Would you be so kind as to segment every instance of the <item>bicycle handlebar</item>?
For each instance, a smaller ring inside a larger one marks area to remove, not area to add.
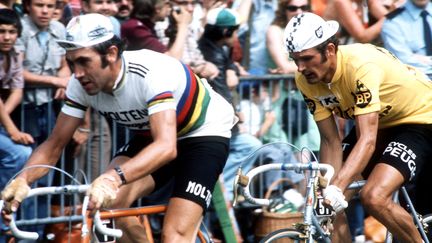
[[[68,194],[79,193],[84,193],[89,189],[90,185],[66,185],[66,186],[34,188],[30,190],[26,198],[41,195]],[[93,218],[96,229],[101,233],[110,236],[118,238],[122,236],[122,231],[118,229],[111,229],[104,226],[100,218],[99,209],[95,214]],[[31,232],[23,231],[18,229],[15,222],[14,217],[12,217],[10,223],[9,227],[12,233],[16,238],[32,240],[36,240],[39,238],[39,234],[35,232]],[[87,195],[84,199],[83,204],[82,213],[83,219],[82,236],[86,235],[89,231],[87,227],[86,218],[86,213],[88,205],[89,199]],[[3,208],[4,204],[4,200],[0,200],[0,213]]]
[[[270,206],[270,200],[263,198],[256,198],[251,195],[249,187],[252,180],[255,176],[266,171],[273,170],[281,170],[285,171],[289,170],[293,170],[297,172],[312,171],[319,171],[325,173],[324,177],[327,181],[329,183],[334,174],[334,169],[331,165],[327,164],[320,164],[316,162],[309,163],[275,163],[262,165],[254,168],[247,173],[246,176],[248,179],[247,186],[242,186],[244,190],[243,193],[245,199],[251,203],[263,206]]]
[[[95,212],[94,219],[94,223],[97,230],[102,234],[114,237],[119,238],[121,237],[123,232],[119,229],[112,229],[107,227],[103,224],[101,219],[99,210]]]

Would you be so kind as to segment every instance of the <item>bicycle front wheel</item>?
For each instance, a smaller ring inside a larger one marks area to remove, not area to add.
[[[270,233],[262,239],[261,239],[260,243],[271,243],[269,242],[278,243],[303,243],[307,241],[301,236],[305,235],[300,231],[296,229],[292,228],[284,228],[286,229],[281,229],[274,231]]]

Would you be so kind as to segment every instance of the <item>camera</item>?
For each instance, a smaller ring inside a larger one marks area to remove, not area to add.
[[[181,8],[178,6],[174,6],[172,7],[173,11],[174,11],[178,14],[182,13],[181,12]]]

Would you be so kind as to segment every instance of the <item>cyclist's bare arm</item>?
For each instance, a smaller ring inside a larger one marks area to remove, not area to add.
[[[73,117],[65,114],[61,112],[57,118],[56,123],[50,136],[40,145],[36,149],[32,154],[27,162],[25,166],[26,167],[34,165],[41,165],[45,164],[50,165],[55,165],[58,160],[59,159],[63,149],[70,140],[77,127],[82,123],[82,119]],[[49,170],[48,168],[35,168],[30,170],[26,170],[17,177],[23,178],[30,184],[34,182],[38,179],[45,175]]]
[[[334,179],[333,184],[339,187],[343,191],[354,180],[353,178],[362,172],[368,163],[375,149],[376,142],[377,138],[378,124],[378,120],[379,116],[378,112],[370,113],[356,116],[355,119],[356,127],[357,141],[355,145],[344,163],[344,165]]]
[[[331,116],[323,120],[316,122],[320,133],[321,138],[320,151],[320,162],[325,163],[330,163],[334,168],[336,173],[338,173],[342,165],[342,147],[335,120],[333,116]]]
[[[176,157],[177,153],[177,135],[176,114],[175,110],[169,110],[156,113],[150,116],[150,125],[153,142],[146,147],[135,156],[131,158],[124,156],[120,156],[116,157],[107,169],[108,170],[97,179],[108,176],[116,180],[114,187],[120,188],[116,194],[116,199],[112,202],[111,206],[116,207],[127,207],[135,200],[140,197],[148,194],[152,190],[154,183],[148,175]],[[132,229],[139,228],[139,222],[133,218],[117,219],[116,222],[120,228],[127,228],[133,230],[127,231],[123,239],[126,243],[133,239],[141,241],[142,234],[137,233]],[[124,174],[127,184],[120,187],[122,183],[121,179],[113,169],[115,165],[119,165]],[[90,208],[96,208],[99,206],[97,200],[90,195]]]

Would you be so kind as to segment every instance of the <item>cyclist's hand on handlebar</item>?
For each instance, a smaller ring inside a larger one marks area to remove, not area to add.
[[[27,182],[24,178],[16,178],[9,183],[2,192],[1,195],[2,199],[5,203],[3,211],[7,214],[9,214],[16,211],[18,208],[21,202],[25,199],[28,194],[30,190],[30,188]]]
[[[344,210],[348,206],[348,202],[345,199],[345,197],[342,192],[341,189],[336,186],[332,185],[331,185],[324,189],[323,195],[328,204],[334,209],[336,213],[338,213]]]
[[[90,198],[89,203],[89,208],[94,210],[98,210],[102,207],[110,207],[113,202],[116,198],[117,193],[119,190],[119,185],[115,179],[112,175],[103,174],[97,178],[91,185],[91,186],[87,192],[87,194]]]

